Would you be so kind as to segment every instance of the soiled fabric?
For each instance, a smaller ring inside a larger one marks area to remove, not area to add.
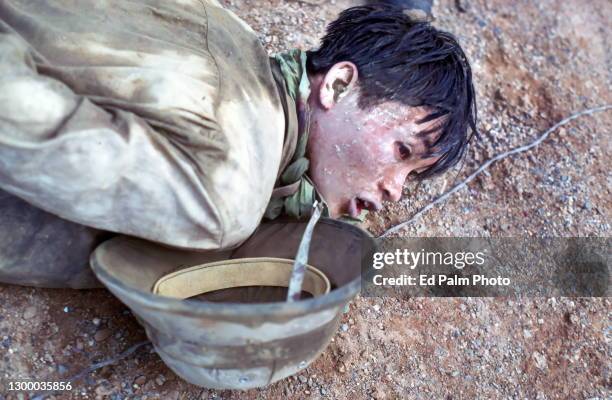
[[[6,271],[27,268],[30,261],[20,257],[9,239],[24,246],[42,230],[52,239],[36,251],[86,253],[109,232],[131,235],[172,246],[200,250],[215,250],[235,247],[248,238],[262,219],[280,170],[287,123],[279,90],[271,72],[269,60],[252,29],[214,0],[154,1],[109,0],[88,2],[77,0],[4,0],[0,2],[0,217],[0,248],[0,280],[6,281]],[[56,257],[56,264],[69,261]]]

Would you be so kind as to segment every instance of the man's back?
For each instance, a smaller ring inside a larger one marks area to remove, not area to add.
[[[214,1],[185,1],[172,4],[162,1],[117,1],[91,2],[54,0],[50,1],[7,1],[0,3],[0,144],[0,188],[62,218],[94,228],[138,236],[176,246],[200,249],[232,247],[248,237],[259,223],[276,180],[283,142],[284,116],[267,57],[255,34],[230,12],[218,7]],[[7,213],[0,203],[0,232],[16,224],[14,212]],[[64,229],[82,231],[82,227],[56,221]],[[32,233],[24,232],[12,241],[28,241]],[[0,268],[11,263],[1,256],[6,253],[0,246]],[[2,202],[17,202],[4,194]],[[20,214],[29,214],[24,203]],[[97,230],[90,230],[92,237],[97,237]]]

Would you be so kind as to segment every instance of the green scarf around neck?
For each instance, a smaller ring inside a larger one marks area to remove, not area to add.
[[[298,123],[298,140],[295,152],[289,164],[282,173],[280,177],[280,186],[296,185],[297,189],[294,193],[284,197],[272,198],[266,210],[264,217],[271,220],[283,215],[299,219],[309,218],[316,200],[323,204],[323,216],[329,217],[327,204],[320,194],[316,191],[313,183],[306,173],[309,168],[309,161],[306,155],[310,124],[310,111],[308,101],[311,91],[306,65],[307,53],[298,49],[294,49],[285,53],[281,53],[274,56],[280,68],[288,94],[294,101],[297,107]],[[358,219],[347,216],[341,217],[345,222],[356,223],[362,222],[367,214],[365,210]]]
[[[298,123],[298,140],[295,152],[289,164],[282,173],[280,177],[280,186],[296,185],[297,189],[294,193],[284,197],[271,199],[264,216],[268,219],[275,219],[281,215],[285,215],[299,219],[307,218],[311,215],[314,203],[318,200],[324,204],[324,210],[323,215],[328,216],[327,208],[324,201],[316,191],[312,182],[306,173],[309,168],[309,161],[306,155],[310,124],[310,112],[308,104],[308,100],[310,93],[310,82],[308,78],[306,66],[306,52],[297,49],[284,53],[277,54],[274,58],[278,63],[283,76],[288,94],[294,101],[297,107]]]

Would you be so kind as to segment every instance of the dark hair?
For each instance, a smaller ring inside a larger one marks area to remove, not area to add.
[[[477,111],[471,69],[463,50],[451,34],[436,29],[427,22],[417,21],[408,16],[400,7],[378,4],[350,8],[342,12],[337,20],[330,24],[318,50],[308,52],[308,72],[312,74],[325,73],[335,64],[342,61],[351,61],[357,66],[359,74],[360,98],[360,108],[366,108],[388,101],[398,101],[409,106],[428,106],[431,110],[429,115],[417,122],[424,123],[443,117],[436,129],[419,133],[424,136],[438,130],[441,134],[435,141],[428,156],[441,156],[440,160],[418,176],[424,178],[440,173],[455,165],[464,155],[468,143],[476,130]]]

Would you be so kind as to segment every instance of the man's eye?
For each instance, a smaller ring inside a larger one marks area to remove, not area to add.
[[[420,179],[419,177],[420,173],[421,172],[413,171],[408,175],[407,179],[412,180],[418,180]]]
[[[407,160],[411,155],[411,149],[406,145],[404,143],[398,142],[397,144],[398,154],[400,159],[403,160]]]

